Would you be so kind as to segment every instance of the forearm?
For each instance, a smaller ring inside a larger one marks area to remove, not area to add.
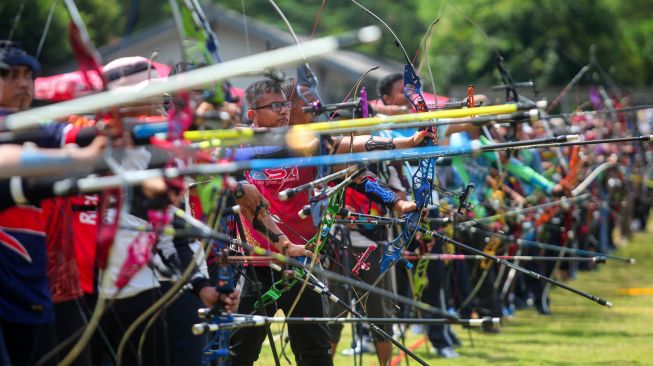
[[[373,105],[373,107],[377,113],[388,115],[394,115],[405,114],[411,112],[410,107],[403,105],[386,105],[381,103],[377,103]]]
[[[103,147],[105,141],[99,141],[86,148],[77,148],[73,147],[58,149],[43,149],[32,146],[14,145],[4,145],[0,146],[0,157],[1,177],[8,177],[16,175],[24,176],[45,176],[59,174],[86,167],[92,167],[98,159],[100,151]]]
[[[382,183],[376,175],[370,171],[366,171],[353,181],[352,187],[357,191],[364,194],[372,201],[385,206],[391,210],[401,198],[401,196],[390,188],[387,184]]]
[[[354,136],[352,141],[351,137],[343,137],[336,150],[336,154],[343,154],[351,152],[353,153],[382,150],[392,150],[397,148],[395,141],[394,139],[367,135],[363,135],[359,136]],[[402,144],[406,145],[403,141],[402,137]]]
[[[55,196],[54,189],[54,181],[50,179],[44,181],[24,178],[17,176],[6,179],[0,180],[0,211],[16,205],[31,205],[38,206],[41,200]]]
[[[252,222],[254,229],[266,237],[269,241],[275,248],[279,253],[285,253],[287,245],[290,243],[286,236],[277,225],[269,214],[267,214],[261,218],[255,216]]]
[[[468,132],[473,140],[479,137],[481,129],[479,124],[467,123],[459,124],[449,125],[444,133],[445,137],[449,137],[455,133],[464,132]]]

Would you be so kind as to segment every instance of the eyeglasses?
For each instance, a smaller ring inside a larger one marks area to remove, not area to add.
[[[266,105],[253,108],[253,110],[257,110],[265,108],[269,108],[274,112],[280,112],[283,108],[290,109],[292,105],[290,101],[286,101],[282,102],[273,102]]]

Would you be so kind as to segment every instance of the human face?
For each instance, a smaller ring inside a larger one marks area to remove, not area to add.
[[[252,121],[255,127],[283,127],[289,125],[290,107],[285,106],[275,112],[272,108],[268,107],[261,108],[259,107],[267,106],[272,103],[283,103],[287,101],[285,96],[281,93],[273,92],[265,92],[259,99],[255,106],[251,106],[247,113],[248,118]]]
[[[31,69],[25,65],[19,65],[15,66],[12,66],[9,70],[1,72],[4,80],[0,100],[0,107],[22,110],[29,108],[32,102],[34,91],[34,82]]]
[[[307,105],[305,101],[296,93],[294,93],[291,99],[292,104],[292,108],[290,112],[290,125],[305,124],[313,122],[313,113],[307,113],[303,112],[302,108]]]
[[[382,95],[383,100],[386,105],[403,105],[410,106],[410,101],[406,97],[403,92],[403,80],[399,79],[393,83],[392,88],[390,95]]]

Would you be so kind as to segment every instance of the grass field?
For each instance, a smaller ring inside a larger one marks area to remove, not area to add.
[[[631,265],[613,262],[601,265],[600,271],[580,272],[578,278],[568,284],[614,302],[614,307],[610,309],[561,289],[551,290],[551,301],[552,315],[542,316],[533,309],[518,310],[514,319],[504,323],[499,334],[487,334],[472,330],[473,347],[470,343],[468,331],[458,327],[454,329],[464,345],[457,350],[462,356],[454,360],[443,360],[429,353],[427,345],[419,348],[415,352],[431,365],[472,365],[476,366],[492,364],[527,365],[653,365],[653,233],[640,233],[635,236],[628,245],[618,250],[615,254],[637,259],[637,264]],[[336,366],[353,365],[353,359],[340,355],[341,349],[347,347],[350,336],[348,332],[349,327],[345,327],[346,332],[335,360]],[[261,356],[256,365],[274,365],[269,348],[264,346]],[[376,355],[364,354],[363,365],[377,365]],[[624,289],[640,288],[647,289],[638,294],[626,294]],[[414,344],[420,337],[409,333],[406,345]],[[295,363],[288,346],[289,358]],[[412,359],[409,365],[418,365]],[[281,365],[289,365],[284,360]]]

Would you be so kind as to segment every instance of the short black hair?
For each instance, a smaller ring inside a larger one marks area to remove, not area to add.
[[[249,108],[255,108],[258,101],[264,93],[279,93],[283,94],[281,86],[276,82],[272,80],[268,79],[263,79],[254,82],[247,87],[245,94],[246,102]]]
[[[399,80],[403,80],[403,74],[399,73],[393,73],[388,75],[387,75],[380,80],[377,85],[377,97],[380,98],[385,95],[389,95],[392,91],[392,87],[395,82]]]

